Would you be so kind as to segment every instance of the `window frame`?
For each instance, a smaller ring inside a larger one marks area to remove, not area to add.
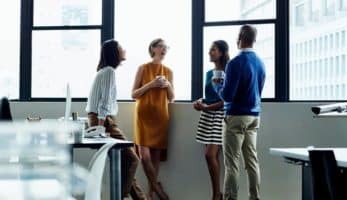
[[[169,58],[167,57],[165,58],[164,65],[166,62],[171,69],[173,73],[173,78],[175,93],[175,97],[174,102],[190,102],[193,100],[192,96],[192,92],[196,90],[197,89],[193,89],[194,86],[198,87],[200,87],[190,83],[194,82],[193,81],[192,79],[193,75],[192,67],[192,63],[194,48],[192,48],[192,45],[191,41],[193,37],[188,40],[189,36],[194,36],[193,31],[192,25],[186,26],[186,23],[183,28],[187,27],[188,28],[181,32],[183,32],[188,31],[189,32],[184,34],[188,36],[184,40],[185,44],[190,43],[191,47],[184,47],[184,51],[182,52],[187,52],[189,53],[184,55],[191,57],[190,58],[190,62],[187,61],[189,60],[185,60],[183,65],[181,64],[175,65],[174,66],[172,62],[169,62]],[[114,14],[115,12],[114,20],[115,18],[115,31],[114,33],[117,39],[120,39],[123,45],[127,45],[126,47],[126,52],[127,51],[132,49],[127,49],[131,45],[127,44],[123,44],[123,40],[132,41],[131,38],[124,37],[123,33],[128,33],[120,30],[123,28],[116,25],[119,24],[119,19],[125,16],[121,15],[116,15],[119,13],[117,13],[119,9],[123,11],[128,9],[125,9],[121,4],[117,4],[117,0],[115,0],[115,9]],[[139,62],[132,62],[131,66],[129,63],[131,58],[128,57],[130,57],[127,52],[127,57],[126,62],[120,71],[118,75],[125,75],[123,69],[125,69],[129,67],[136,67],[131,69],[136,71],[132,71],[128,73],[131,75],[127,77],[132,81],[133,78],[135,78],[137,67],[142,61],[140,60],[146,59],[144,60],[148,59],[148,52],[146,56],[139,60],[138,59],[134,59]],[[187,3],[191,5],[183,5],[186,6],[184,9],[185,14],[182,16],[186,16],[183,18],[191,21],[186,21],[188,24],[189,22],[193,23],[192,16],[192,14],[194,10],[192,0],[185,0],[184,3],[185,4]],[[127,91],[127,95],[132,96],[130,95],[131,91],[131,86],[130,84],[130,89],[126,88],[127,90],[118,91],[117,96],[117,101],[120,102],[134,102],[135,100],[130,97],[130,99],[125,97],[124,92],[125,91],[129,90],[129,94]],[[174,51],[175,51],[179,50],[171,46],[171,45],[176,46],[176,44],[171,44],[172,42],[169,37],[161,35],[159,34],[160,37],[164,37],[164,41],[168,42],[169,48],[169,57],[173,55]],[[190,71],[183,71],[179,73],[176,74],[176,68],[182,68],[182,66],[188,66],[186,67],[192,70]],[[177,12],[174,12],[174,14],[170,14],[166,12],[165,14],[171,16],[175,18],[177,23],[177,18],[175,17]],[[137,22],[138,24],[142,24],[141,23],[144,19],[139,18]],[[148,43],[146,41],[144,46],[143,47],[141,43],[141,48],[145,47],[146,50]],[[118,81],[124,80],[123,77],[118,77]],[[179,90],[184,90],[184,95],[181,94],[183,93],[179,93]],[[152,37],[158,37],[158,33],[154,34],[156,35],[152,35]],[[191,84],[189,89],[185,86],[188,84]],[[179,80],[180,75],[183,76],[183,82],[180,78]],[[145,38],[148,42],[152,38]],[[167,9],[161,8],[161,12],[162,11]],[[162,27],[160,28],[167,31],[167,30]],[[134,56],[134,52],[131,52],[132,54]],[[190,79],[191,80],[186,80],[186,78]],[[150,19],[149,19],[149,21],[154,21]],[[145,41],[144,38],[142,38],[143,41]],[[178,3],[178,5],[180,4],[182,3]],[[188,9],[190,6],[190,10]],[[132,82],[129,83],[132,84]],[[156,9],[155,7],[154,10]],[[142,26],[144,25],[143,23]],[[181,83],[176,83],[179,82]],[[181,99],[176,99],[179,98]]]
[[[192,77],[192,86],[197,85],[201,85],[200,89],[195,87],[196,91],[192,91],[192,98],[197,99],[203,95],[203,68],[198,66],[203,66],[203,31],[204,27],[219,26],[231,26],[249,24],[273,24],[275,28],[274,40],[275,44],[274,48],[275,52],[274,65],[275,69],[274,98],[262,98],[262,102],[271,102],[288,101],[289,97],[289,83],[288,85],[289,77],[289,28],[289,0],[276,0],[276,18],[272,19],[251,19],[227,21],[221,21],[213,22],[211,21],[205,22],[205,1],[193,0],[193,10],[195,7],[195,14],[193,11],[193,43],[192,48],[193,56],[192,71],[195,76]],[[199,49],[199,51],[193,51],[193,49]]]
[[[113,38],[114,32],[114,22],[113,18],[114,14],[114,0],[101,0],[102,7],[101,14],[102,18],[101,25],[81,25],[65,26],[67,25],[59,26],[34,26],[33,22],[34,20],[34,0],[21,0],[21,22],[20,45],[20,90],[19,101],[65,101],[65,98],[32,98],[32,38],[33,31],[61,30],[100,30],[101,38],[100,43],[109,39]],[[85,102],[87,98],[72,98],[73,101]]]
[[[290,80],[290,65],[289,61],[290,57],[289,36],[290,19],[289,6],[290,0],[276,0],[276,18],[272,19],[224,21],[220,22],[205,22],[205,0],[192,0],[192,41],[191,85],[191,99],[177,102],[190,102],[195,99],[200,98],[203,94],[203,28],[209,26],[224,26],[250,24],[274,24],[275,28],[275,69],[275,98],[263,98],[262,102],[317,102],[313,100],[289,100]],[[43,30],[72,30],[101,29],[101,42],[110,39],[114,37],[114,24],[115,0],[102,0],[102,22],[100,26],[47,26],[43,27],[37,26],[33,27],[33,6],[34,0],[21,0],[21,16],[20,49],[20,89],[18,101],[64,101],[65,98],[31,98],[32,44],[32,31]],[[73,102],[85,102],[87,98],[73,98]],[[134,100],[120,100],[120,102],[131,102]],[[322,101],[325,102],[335,102],[339,100]]]

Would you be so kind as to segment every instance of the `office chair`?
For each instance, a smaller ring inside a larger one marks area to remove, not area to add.
[[[335,159],[334,152],[331,150],[310,150],[309,153],[309,158],[312,170],[313,195],[314,200],[343,200],[342,191],[342,185],[341,174],[338,168],[337,163]]]
[[[84,200],[99,200],[101,199],[102,181],[104,170],[108,152],[116,142],[111,142],[103,145],[93,156],[89,164],[88,168],[91,174],[88,179]]]
[[[1,97],[0,104],[0,121],[12,121],[12,117],[10,109],[10,106],[8,98],[4,97],[2,99]]]

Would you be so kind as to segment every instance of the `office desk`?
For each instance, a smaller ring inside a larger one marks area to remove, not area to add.
[[[286,162],[294,164],[298,164],[302,166],[302,199],[305,200],[313,200],[312,195],[311,171],[311,169],[309,165],[308,166],[309,159],[309,155],[308,151],[311,150],[333,150],[334,152],[337,163],[338,166],[343,169],[347,169],[347,148],[270,148],[270,154],[273,155],[283,157],[286,161]]]
[[[83,143],[73,143],[72,141],[68,142],[71,144],[72,150],[75,148],[85,148],[98,149],[103,145],[109,142],[117,140],[116,141],[117,143],[113,146],[109,153],[110,163],[110,194],[111,200],[121,200],[121,154],[120,156],[121,149],[133,146],[133,143],[129,141],[120,140],[111,138],[84,138],[82,142]],[[72,155],[71,153],[73,160],[73,152]]]
[[[325,113],[312,116],[315,118],[343,118],[347,117],[347,112],[328,112],[330,113]]]

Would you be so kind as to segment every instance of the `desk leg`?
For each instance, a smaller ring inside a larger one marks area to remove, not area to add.
[[[74,149],[72,145],[69,147],[70,155],[70,162],[73,163],[74,155],[73,156],[74,150]]]
[[[313,193],[312,176],[312,171],[310,166],[309,166],[305,163],[303,163],[302,168],[302,200],[313,200]]]
[[[111,200],[121,200],[121,158],[120,149],[116,149],[112,148],[110,152],[110,194]]]

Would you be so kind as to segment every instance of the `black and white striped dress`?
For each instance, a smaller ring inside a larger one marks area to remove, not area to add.
[[[207,144],[213,144],[222,145],[222,130],[224,115],[224,111],[222,108],[221,110],[213,111],[201,111],[201,113],[196,137],[196,141],[200,143]]]

